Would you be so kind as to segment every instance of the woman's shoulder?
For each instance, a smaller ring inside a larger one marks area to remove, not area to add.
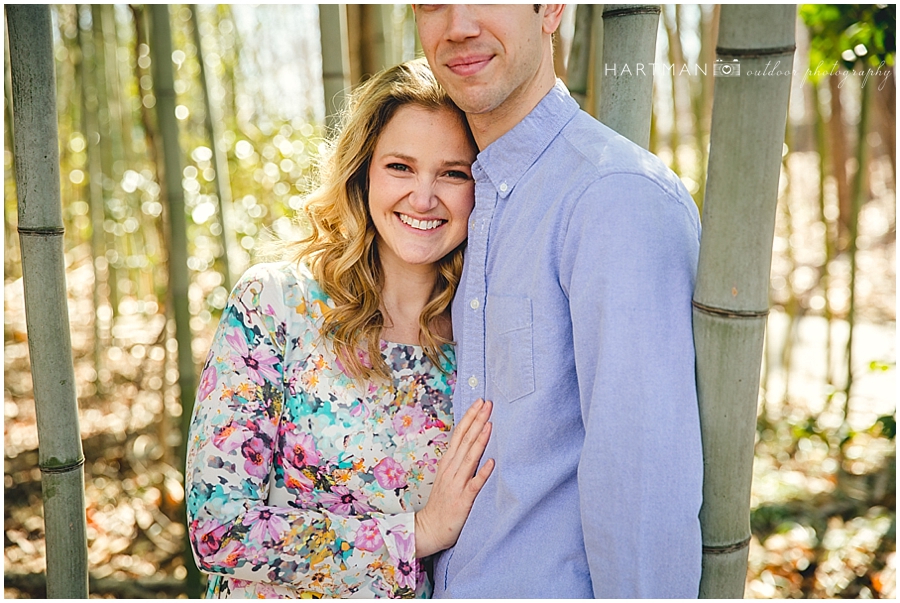
[[[326,306],[333,305],[328,295],[317,281],[309,268],[304,262],[294,260],[255,264],[246,270],[235,288],[236,292],[241,292],[254,283],[260,290],[265,292],[270,301],[276,298],[300,315],[307,314],[314,318],[320,316]]]

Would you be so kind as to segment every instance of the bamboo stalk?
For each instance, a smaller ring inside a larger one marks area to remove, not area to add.
[[[224,283],[225,289],[229,291],[239,276],[236,232],[234,227],[232,190],[230,180],[230,171],[225,152],[221,127],[223,120],[218,103],[211,100],[210,95],[212,74],[207,70],[205,63],[205,54],[202,48],[202,37],[200,33],[198,5],[190,5],[194,23],[194,44],[197,49],[200,72],[200,82],[206,110],[204,123],[210,142],[215,168],[214,184],[218,200],[218,217],[221,228],[224,252],[222,256]]]
[[[700,515],[703,539],[703,570],[699,596],[710,598],[738,598],[743,595],[750,537],[749,508],[761,358],[768,306],[768,286],[779,175],[791,80],[790,76],[753,76],[748,74],[765,69],[768,62],[789,73],[793,66],[795,9],[794,5],[779,6],[723,5],[721,11],[717,54],[727,64],[738,59],[743,76],[716,77],[707,186],[703,211],[703,230],[693,312],[697,378],[704,457],[704,500]]]
[[[849,232],[848,251],[850,263],[850,271],[848,323],[849,329],[846,352],[847,364],[847,373],[844,391],[845,395],[843,419],[846,424],[849,411],[850,394],[853,382],[853,346],[856,306],[857,241],[858,231],[859,213],[864,202],[863,198],[867,189],[865,185],[867,181],[867,151],[868,143],[867,138],[872,92],[872,79],[867,79],[863,82],[860,101],[860,115],[857,127],[857,138],[856,161],[857,169],[851,194],[851,210],[849,218]]]
[[[812,103],[814,108],[818,177],[818,199],[819,217],[823,226],[823,239],[824,258],[820,278],[824,302],[823,314],[826,321],[825,380],[828,385],[833,382],[831,365],[832,351],[832,327],[833,317],[829,294],[830,280],[830,265],[833,255],[833,248],[831,236],[831,222],[827,216],[825,198],[826,161],[827,149],[827,138],[824,119],[822,115],[821,102],[819,91],[820,81],[813,81],[810,87],[812,94]]]
[[[680,33],[676,14],[669,15],[671,11],[666,10],[662,15],[668,42],[668,54],[669,62],[673,67],[671,83],[672,109],[672,124],[669,143],[672,155],[671,169],[677,174],[682,175],[678,158],[678,150],[681,144],[679,122],[682,112],[682,104],[679,93],[678,79],[680,71],[684,65],[683,51],[680,39]],[[678,7],[673,7],[672,11],[676,11]]]
[[[717,4],[706,12],[701,5],[701,47],[700,51],[701,63],[706,66],[706,74],[698,74],[699,84],[699,92],[695,106],[695,135],[700,156],[700,164],[698,180],[698,192],[693,196],[701,213],[706,187],[709,133],[712,107],[714,80],[713,66],[715,53],[714,48],[718,33],[719,16],[721,5]]]
[[[80,51],[80,59],[75,66],[76,72],[80,75],[82,108],[81,113],[81,124],[86,141],[88,170],[88,193],[91,221],[91,252],[94,283],[92,291],[94,313],[93,318],[93,346],[94,366],[98,391],[102,390],[104,381],[100,377],[103,371],[103,343],[98,310],[102,302],[100,293],[108,272],[100,267],[106,263],[103,226],[104,218],[101,162],[98,145],[94,142],[95,136],[99,137],[99,127],[97,117],[96,71],[94,47],[92,37],[79,25],[78,30],[78,39]],[[80,10],[80,5],[76,9],[76,21]]]
[[[588,86],[591,52],[593,13],[594,5],[588,4],[579,4],[576,9],[574,30],[567,70],[567,86],[572,96],[578,103],[581,108],[587,111],[586,103],[588,94]]]
[[[83,464],[67,303],[62,221],[54,62],[51,16],[49,5],[11,5],[6,8],[10,52],[18,202],[18,223],[25,294],[26,319],[39,441],[39,465],[42,477],[47,573],[47,597],[52,598],[88,598],[88,574]]]
[[[319,9],[319,16],[325,110],[325,124],[330,133],[336,127],[345,97],[350,88],[349,49],[347,38],[347,24],[345,5],[329,4],[320,4]]]
[[[175,335],[178,350],[177,359],[181,412],[181,440],[177,457],[178,467],[184,467],[188,434],[196,389],[196,369],[192,354],[188,291],[189,285],[186,217],[184,203],[184,191],[181,184],[182,162],[178,125],[175,115],[175,97],[172,55],[172,41],[168,5],[155,4],[150,6],[152,39],[151,50],[154,88],[157,96],[156,109],[162,144],[164,162],[163,187],[168,208],[170,241],[169,260],[169,286],[175,322]],[[188,538],[185,533],[185,565],[187,570],[186,589],[189,598],[198,598],[200,594],[200,574],[191,558]]]
[[[649,146],[650,121],[652,110],[653,67],[656,54],[656,41],[660,12],[660,5],[604,5],[603,14],[602,70],[598,70],[601,91],[597,113],[599,120],[622,135],[645,148]]]

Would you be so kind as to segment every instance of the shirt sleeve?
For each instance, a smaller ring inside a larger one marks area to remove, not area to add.
[[[282,435],[283,377],[286,331],[283,287],[277,272],[258,266],[250,269],[236,286],[224,310],[201,377],[190,433],[186,475],[189,533],[195,558],[201,570],[242,580],[271,583],[332,597],[351,595],[363,585],[392,596],[411,596],[424,576],[415,557],[414,513],[388,515],[375,512],[346,516],[305,505],[298,496],[297,508],[267,505],[271,474]]]
[[[645,176],[614,173],[589,186],[570,218],[562,256],[561,281],[569,297],[577,377],[586,437],[578,469],[579,497],[585,543],[595,598],[697,598],[699,586],[702,548],[698,515],[702,496],[702,453],[695,381],[691,302],[699,250],[699,222],[695,206],[685,190],[667,191]]]

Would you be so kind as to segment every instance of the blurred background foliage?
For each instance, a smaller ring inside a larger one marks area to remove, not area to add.
[[[896,187],[895,5],[803,5],[799,7],[797,54],[785,145],[771,277],[771,306],[761,386],[751,519],[752,533],[747,597],[895,597]],[[185,596],[188,558],[184,554],[183,477],[177,458],[181,406],[171,305],[167,288],[169,247],[160,171],[148,7],[141,5],[53,5],[62,188],[70,314],[84,449],[92,596],[140,597]],[[326,114],[317,5],[171,5],[170,9],[185,215],[170,217],[187,222],[193,359],[199,371],[234,276],[262,258],[266,240],[297,237],[295,213],[314,184],[316,160],[324,143]],[[8,59],[4,61],[4,308],[5,596],[43,597],[44,549],[36,432],[25,326],[18,238]],[[650,148],[677,172],[700,206],[704,189],[718,8],[714,5],[664,5],[660,21],[656,74]],[[409,5],[344,5],[349,81],[356,84],[378,68],[417,56],[414,21]],[[570,6],[555,43],[557,72],[564,79],[576,23],[576,6]],[[220,150],[227,160],[218,174],[206,115],[214,116]],[[201,56],[209,88],[203,93]]]

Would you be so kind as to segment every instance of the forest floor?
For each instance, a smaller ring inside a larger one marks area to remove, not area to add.
[[[845,323],[833,321],[829,348],[825,320],[811,315],[792,322],[785,313],[773,312],[769,319],[751,498],[751,539],[746,596],[753,598],[889,598],[896,597],[896,464],[895,460],[896,346],[894,284],[884,284],[880,275],[893,274],[893,243],[882,248],[869,279],[888,293],[875,300],[863,299],[869,309],[854,330],[854,390],[846,409],[838,378],[825,378],[826,350],[832,350],[831,367],[839,367],[848,329]],[[121,298],[115,319],[107,309],[97,317],[102,353],[94,357],[93,273],[88,249],[82,245],[67,253],[70,320],[83,447],[91,596],[124,598],[183,597],[185,573],[182,474],[174,455],[179,443],[180,408],[177,399],[177,371],[171,351],[170,329],[156,301]],[[37,435],[26,334],[21,278],[5,281],[4,402],[4,594],[6,598],[45,598],[45,551]],[[194,359],[205,356],[215,323],[195,323]],[[200,307],[207,292],[201,277],[191,291],[192,301]]]

